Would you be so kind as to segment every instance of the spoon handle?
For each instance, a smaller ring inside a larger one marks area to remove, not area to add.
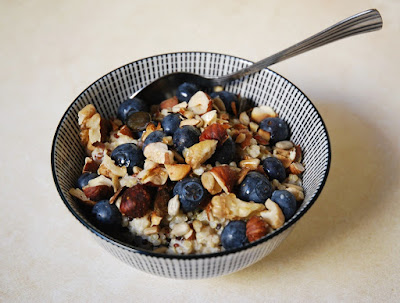
[[[332,42],[355,35],[381,29],[383,24],[382,18],[379,12],[375,9],[371,9],[359,13],[347,18],[308,38],[271,56],[261,60],[249,66],[234,73],[213,79],[214,85],[219,85],[223,86],[229,82],[236,80],[259,71],[269,66],[297,55]]]

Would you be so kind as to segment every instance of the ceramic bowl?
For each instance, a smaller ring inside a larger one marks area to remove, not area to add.
[[[303,186],[305,190],[305,198],[295,215],[280,228],[267,236],[242,248],[210,254],[194,255],[167,255],[144,250],[104,233],[93,225],[87,216],[87,212],[68,192],[71,187],[75,187],[76,181],[81,172],[85,155],[79,140],[78,111],[91,102],[103,117],[109,118],[116,115],[119,104],[147,84],[166,74],[179,71],[191,72],[210,77],[217,77],[237,70],[252,64],[250,61],[223,54],[203,52],[181,52],[158,55],[133,62],[116,69],[97,80],[79,95],[66,110],[56,130],[52,147],[51,160],[54,182],[61,198],[73,216],[90,231],[99,244],[114,256],[137,269],[159,276],[183,279],[194,279],[214,277],[235,272],[251,265],[268,255],[287,237],[301,217],[307,212],[317,199],[326,181],[329,171],[331,155],[329,137],[323,120],[315,107],[305,94],[289,81],[272,70],[267,69],[246,78],[227,85],[225,89],[249,99],[257,105],[270,105],[288,124],[291,131],[291,140],[300,145],[303,151],[303,159],[306,169],[303,175]]]

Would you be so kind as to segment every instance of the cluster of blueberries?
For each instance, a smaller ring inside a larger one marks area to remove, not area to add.
[[[252,171],[248,173],[236,191],[237,197],[244,201],[253,201],[257,203],[264,203],[269,198],[279,205],[282,210],[286,220],[292,217],[296,211],[297,205],[295,198],[291,193],[285,190],[273,190],[269,180],[276,179],[281,182],[286,178],[286,171],[281,161],[273,157],[268,157],[263,162],[263,168],[267,176],[258,172]],[[161,120],[162,129],[150,133],[146,138],[143,144],[143,150],[149,143],[161,142],[165,136],[172,136],[175,150],[182,154],[183,150],[199,142],[200,130],[193,126],[187,126],[179,127],[181,120],[180,114],[169,114]],[[178,195],[182,211],[191,212],[197,209],[200,205],[209,195],[198,177],[188,177],[176,183],[173,190],[173,196]],[[118,166],[126,166],[129,174],[133,174],[133,166],[143,167],[145,158],[142,149],[133,143],[128,143],[117,146],[113,151],[111,157]],[[122,219],[121,214],[115,205],[104,200],[96,203],[92,210],[96,223],[102,228],[106,230],[120,225]],[[230,221],[221,234],[221,244],[226,250],[240,247],[247,243],[246,230],[246,221]],[[281,118],[266,118],[260,124],[260,128],[271,133],[271,143],[287,139],[289,135],[288,125]],[[222,164],[229,164],[234,158],[236,145],[230,136],[215,152],[208,162],[214,165],[217,161]],[[125,100],[118,108],[118,118],[125,123],[131,114],[139,111],[147,112],[148,108],[145,102],[137,98]],[[194,83],[184,83],[178,87],[177,97],[180,102],[188,101],[199,89]],[[226,91],[210,93],[212,98],[219,97],[224,103],[228,112],[232,114],[232,102],[238,103],[238,96]],[[78,187],[82,189],[92,179],[99,176],[95,173],[85,173],[78,178]]]

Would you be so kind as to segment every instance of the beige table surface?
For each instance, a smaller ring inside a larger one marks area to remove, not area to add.
[[[400,302],[400,191],[399,187],[400,125],[400,77],[400,0],[282,1],[69,1],[18,1],[0,1],[0,130],[2,141],[0,168],[1,173],[0,200],[0,302],[289,302]],[[383,15],[384,27],[382,31],[346,39],[278,64],[272,68],[292,81],[314,102],[327,124],[332,144],[333,157],[330,175],[326,186],[317,202],[298,224],[286,241],[270,255],[253,266],[228,276],[196,281],[171,280],[148,275],[127,266],[99,247],[90,234],[67,210],[56,192],[50,169],[50,150],[55,129],[64,111],[78,94],[94,81],[114,68],[147,56],[173,51],[190,50],[221,52],[256,61],[284,48],[350,15],[369,8],[378,8]]]

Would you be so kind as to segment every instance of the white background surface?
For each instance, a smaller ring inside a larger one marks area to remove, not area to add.
[[[120,301],[155,302],[398,302],[400,298],[400,244],[399,133],[400,127],[399,72],[400,2],[395,0],[285,1],[191,1],[1,1],[0,6],[0,131],[2,142],[0,162],[0,224],[0,302],[113,302]],[[101,249],[81,224],[69,213],[56,192],[50,170],[50,149],[55,129],[63,113],[77,95],[98,78],[119,66],[148,56],[177,51],[203,51],[220,52],[256,61],[284,48],[346,17],[369,8],[377,8],[383,16],[384,26],[382,31],[346,39],[280,63],[271,68],[293,82],[313,101],[325,120],[331,139],[333,154],[331,170],[326,186],[317,202],[298,224],[286,241],[269,256],[253,266],[232,275],[207,280],[191,281],[170,280],[147,275],[127,266]]]

